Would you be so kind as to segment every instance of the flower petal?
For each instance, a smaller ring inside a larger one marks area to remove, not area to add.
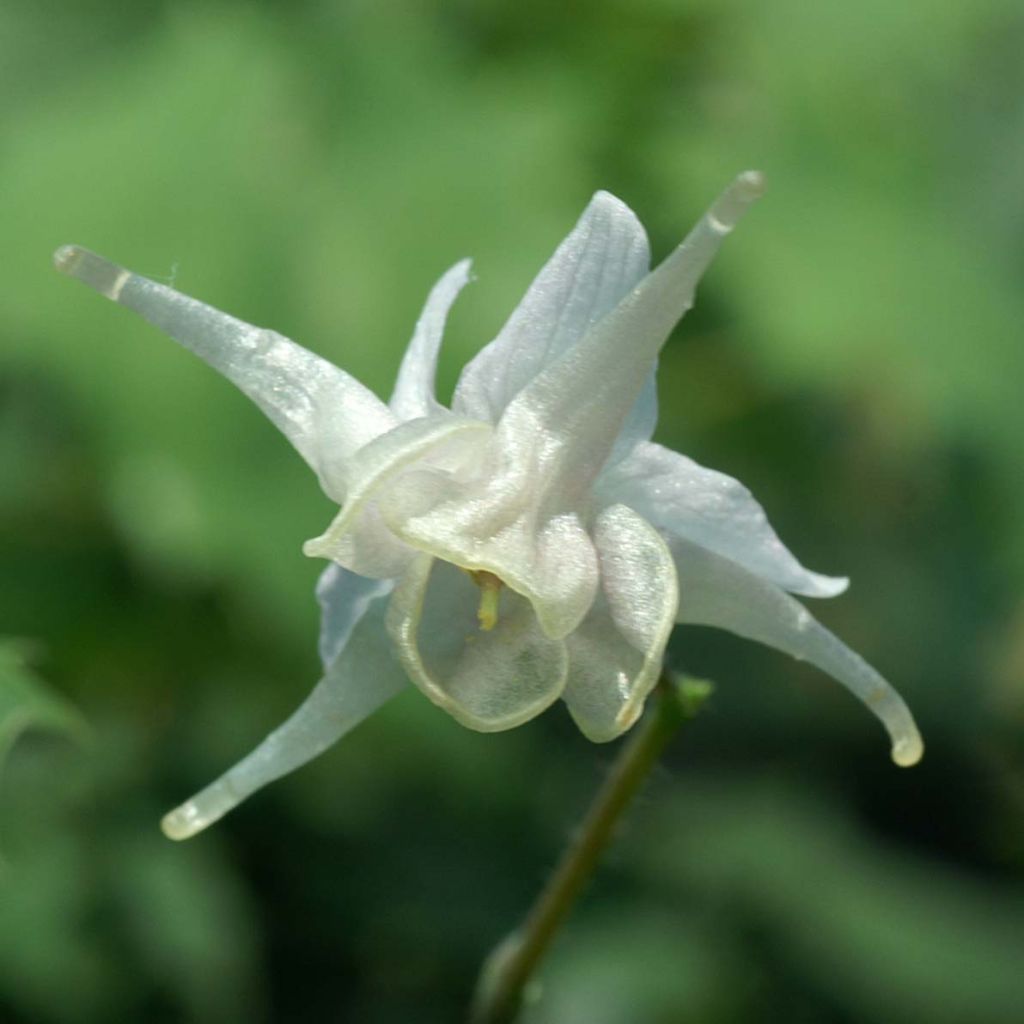
[[[406,673],[427,697],[469,728],[487,732],[512,728],[536,716],[558,698],[566,682],[567,658],[564,644],[544,635],[528,602],[507,588],[501,591],[496,623],[487,631],[481,628],[478,617],[482,591],[467,573],[429,556],[419,556],[395,588],[388,614],[388,628]]]
[[[697,283],[730,230],[748,206],[761,194],[763,183],[760,175],[750,171],[739,176],[720,196],[678,248],[556,361],[547,365],[510,401],[497,425],[496,441],[515,451],[519,459],[542,466],[543,488],[560,494],[563,503],[574,504],[587,491],[609,457],[615,443],[656,362],[658,354],[674,325],[692,305]]]
[[[687,541],[676,538],[668,541],[678,569],[681,599],[677,621],[718,627],[776,648],[817,666],[848,688],[879,718],[891,737],[893,761],[900,766],[914,765],[923,754],[923,744],[911,714],[901,697],[883,677],[819,623],[797,601],[772,584],[731,561]]]
[[[212,824],[260,788],[294,770],[320,754],[406,686],[406,677],[393,657],[384,625],[386,602],[380,597],[371,602],[350,636],[349,642],[299,709],[252,752],[221,777],[164,817],[161,828],[172,839],[187,839]]]
[[[373,393],[345,372],[292,341],[272,331],[250,325],[176,291],[124,269],[78,246],[64,246],[54,254],[56,268],[78,279],[110,299],[132,309],[218,370],[257,404],[315,470],[326,493],[340,502],[343,498],[343,463],[358,449],[394,425],[394,416]]]
[[[715,203],[680,248],[580,337],[580,317],[555,318],[555,329],[543,318],[544,288],[531,289],[521,343],[534,376],[506,406],[498,422],[480,478],[443,494],[440,488],[397,486],[379,508],[392,530],[410,545],[469,569],[486,569],[530,600],[548,637],[563,638],[579,626],[595,597],[598,577],[595,552],[579,517],[590,513],[589,491],[650,378],[660,347],[674,323],[690,304],[697,281],[723,237],[761,190],[761,176],[750,173],[740,176]],[[595,285],[594,256],[586,246],[589,226],[602,223],[599,204],[553,258],[550,287],[556,295],[574,294],[572,272],[584,267],[594,295],[608,294]],[[491,374],[493,388],[464,389],[459,407],[480,416],[493,414],[505,385],[519,373],[514,353],[508,352],[509,374]],[[576,343],[549,363],[547,342],[564,322],[572,324]],[[648,391],[630,429],[643,431],[652,393]],[[432,490],[437,504],[426,509],[423,499]],[[529,344],[528,322],[542,341]]]
[[[464,368],[453,397],[454,412],[495,423],[510,400],[540,371],[574,345],[594,322],[611,310],[647,273],[650,253],[644,229],[630,209],[609,193],[597,192],[576,225],[542,269],[496,338]]]
[[[597,490],[609,501],[624,501],[666,534],[687,540],[727,558],[788,591],[811,597],[831,597],[843,592],[849,584],[846,578],[826,576],[806,570],[783,544],[769,524],[765,512],[746,487],[730,476],[701,466],[689,458],[656,444],[642,443],[622,463],[607,466],[600,479]]]
[[[593,534],[601,571],[601,589],[587,617],[567,640],[570,661],[568,681],[563,697],[575,722],[586,736],[597,743],[613,739],[631,727],[642,713],[644,701],[660,677],[664,650],[675,621],[678,604],[676,568],[669,551],[658,532],[631,509],[618,504],[602,511],[596,520]]]
[[[448,313],[457,296],[470,278],[471,261],[467,259],[458,263],[448,270],[431,290],[403,359],[389,405],[393,413],[402,421],[433,414],[442,409],[435,397],[435,381],[439,350]]]
[[[624,423],[616,439],[612,452],[607,461],[606,466],[612,466],[628,457],[637,446],[650,440],[655,430],[658,417],[658,401],[656,375],[656,365],[651,371]]]
[[[447,469],[474,455],[493,431],[488,424],[459,418],[446,414],[407,421],[377,438],[354,455],[346,466],[346,501],[326,532],[304,544],[304,554],[315,557],[325,557],[361,575],[379,578],[396,577],[406,570],[413,553],[388,529],[380,517],[375,500],[385,485],[391,483],[404,470],[411,467]]]
[[[543,631],[553,639],[563,639],[579,625],[593,601],[598,585],[597,561],[592,542],[577,513],[536,507],[530,476],[512,468],[506,473],[499,468],[477,479],[461,481],[447,474],[413,471],[389,486],[379,502],[379,510],[393,533],[411,546],[468,570],[485,570],[499,577],[507,587],[530,600]],[[503,453],[491,451],[483,460],[485,466],[499,466]]]
[[[389,593],[393,585],[391,581],[360,576],[332,562],[322,573],[316,585],[316,597],[321,609],[321,625],[319,641],[319,653],[325,669],[329,668],[348,642],[354,628],[362,618],[373,600]]]

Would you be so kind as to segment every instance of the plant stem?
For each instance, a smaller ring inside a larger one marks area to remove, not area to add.
[[[526,985],[595,868],[627,806],[638,791],[668,743],[684,724],[695,716],[711,693],[711,683],[684,677],[677,679],[661,678],[654,703],[619,754],[552,876],[540,893],[522,926],[504,939],[489,955],[481,971],[471,1015],[471,1024],[511,1024],[519,1014]]]

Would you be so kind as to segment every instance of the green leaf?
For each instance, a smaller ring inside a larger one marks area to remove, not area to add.
[[[29,728],[38,728],[65,734],[80,740],[85,737],[87,730],[85,721],[71,704],[44,684],[27,666],[23,646],[9,639],[0,639],[0,768],[17,739]]]

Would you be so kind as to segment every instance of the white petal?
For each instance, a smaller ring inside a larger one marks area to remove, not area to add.
[[[485,444],[492,431],[490,425],[445,414],[405,422],[375,440],[356,453],[346,466],[346,499],[344,505],[324,534],[307,542],[303,549],[307,555],[327,558],[361,575],[382,578],[395,577],[405,571],[413,553],[388,528],[380,518],[376,500],[382,488],[409,467],[435,466],[444,469],[472,456],[480,445]]]
[[[319,653],[325,669],[333,663],[347,643],[354,627],[362,618],[373,600],[389,593],[392,587],[391,580],[373,579],[358,575],[332,562],[321,575],[317,583],[315,593],[321,609],[321,626],[319,640]]]
[[[538,508],[530,476],[515,471],[503,472],[498,464],[503,453],[492,450],[484,465],[496,465],[495,471],[465,482],[441,473],[411,472],[388,487],[379,502],[379,510],[393,532],[409,545],[468,570],[485,570],[499,577],[505,585],[530,600],[544,633],[559,640],[577,628],[595,597],[598,578],[597,561],[592,542],[577,513]]]
[[[170,288],[130,272],[80,247],[64,246],[54,256],[56,268],[86,283],[108,298],[130,308],[214,367],[252,399],[284,434],[317,473],[326,492],[340,502],[343,498],[343,464],[356,450],[394,425],[395,417],[375,395],[348,374],[294,342],[274,332],[245,323]]]
[[[657,356],[674,325],[692,305],[696,285],[728,232],[762,190],[761,176],[749,171],[741,176],[720,196],[680,246],[613,309],[586,332],[583,338],[526,384],[506,408],[497,427],[497,439],[520,450],[520,458],[544,464],[545,486],[570,503],[586,492],[606,461],[656,362]]]
[[[620,431],[606,465],[612,466],[628,457],[637,446],[650,440],[656,427],[658,416],[658,401],[656,376],[657,366],[651,371],[640,393],[628,415]]]
[[[243,760],[202,791],[164,817],[161,828],[172,839],[187,839],[216,821],[257,790],[308,762],[324,751],[402,689],[408,681],[393,655],[384,625],[385,599],[377,598],[352,632],[349,642],[300,708]]]
[[[676,569],[670,553],[657,531],[632,510],[620,505],[603,510],[595,523],[594,540],[601,568],[601,590],[586,619],[567,640],[570,662],[568,682],[563,697],[577,725],[588,738],[599,743],[615,738],[633,725],[642,712],[644,701],[660,677],[664,650],[675,621],[678,603]]]
[[[453,410],[463,415],[495,422],[513,396],[545,367],[575,344],[592,324],[613,308],[646,274],[649,262],[649,248],[643,227],[629,208],[606,192],[597,192],[575,227],[537,276],[499,334],[464,369],[455,391]]]
[[[435,381],[439,350],[448,313],[457,296],[470,278],[471,260],[463,260],[448,270],[431,290],[403,359],[389,405],[392,411],[401,421],[434,414],[442,408],[435,398]]]
[[[923,754],[923,744],[909,709],[889,683],[861,658],[815,620],[806,609],[779,588],[730,561],[686,541],[676,539],[669,542],[679,573],[680,599],[678,621],[723,628],[808,661],[834,677],[860,699],[882,721],[892,741],[892,759],[900,766],[914,765]]]
[[[502,590],[496,625],[489,631],[481,630],[477,616],[481,591],[468,574],[447,563],[421,555],[395,588],[388,614],[388,628],[402,664],[412,681],[433,701],[467,727],[486,732],[512,728],[539,714],[560,696],[566,681],[567,659],[564,643],[545,637],[527,601],[507,589]]]
[[[787,549],[770,526],[763,508],[740,482],[724,474],[703,467],[687,457],[656,444],[642,443],[623,462],[605,468],[597,488],[606,501],[623,501],[666,534],[688,540],[733,561],[790,592],[813,597],[832,597],[844,591],[849,584],[846,578],[824,576],[805,569]]]

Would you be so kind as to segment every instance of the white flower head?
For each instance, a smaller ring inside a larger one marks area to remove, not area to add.
[[[412,681],[430,699],[470,728],[491,732],[521,725],[561,697],[582,732],[596,742],[614,739],[635,723],[660,673],[665,646],[675,622],[722,627],[810,661],[843,683],[879,717],[891,736],[893,760],[907,766],[921,757],[922,743],[905,703],[881,676],[823,627],[791,595],[834,597],[848,582],[805,570],[776,536],[759,504],[739,482],[649,441],[657,416],[654,377],[659,350],[693,301],[696,285],[723,240],[764,187],[761,174],[746,171],[725,190],[679,247],[652,272],[645,232],[633,212],[609,193],[599,192],[532,284],[497,337],[463,369],[449,411],[434,396],[435,367],[447,312],[469,277],[469,261],[455,264],[430,292],[387,406],[347,373],[277,333],[248,324],[73,246],[55,254],[56,267],[137,312],[227,376],[268,415],[314,470],[340,511],[323,535],[305,544],[305,552],[331,560],[316,589],[323,613],[320,646],[325,675],[299,709],[240,763],[163,820],[172,839],[195,835],[257,789],[317,755]]]

